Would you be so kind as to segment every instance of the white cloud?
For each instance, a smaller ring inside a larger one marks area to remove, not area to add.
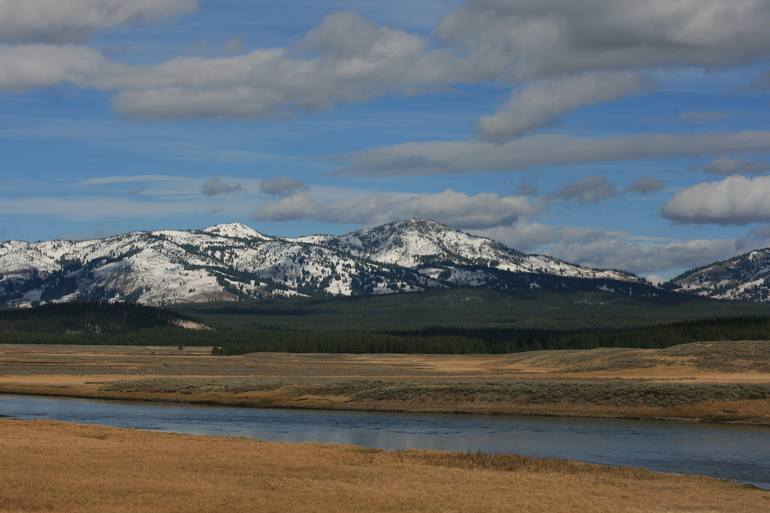
[[[261,48],[244,54],[210,58],[190,57],[172,59],[155,65],[129,65],[108,61],[95,50],[80,46],[45,44],[0,45],[0,89],[25,89],[48,86],[66,82],[82,87],[114,91],[113,106],[123,114],[150,118],[229,117],[258,118],[302,111],[315,111],[329,109],[339,102],[360,102],[391,92],[418,92],[457,81],[474,82],[489,75],[472,60],[463,59],[449,51],[430,49],[426,39],[407,32],[376,25],[351,12],[332,14],[302,39],[299,44],[289,48]],[[135,3],[129,3],[124,10],[128,12]]]
[[[702,170],[707,173],[718,175],[731,175],[754,174],[762,173],[770,171],[770,162],[764,162],[739,159],[722,157],[715,160],[704,166]]]
[[[721,181],[697,184],[679,192],[663,207],[662,214],[668,219],[684,223],[703,224],[748,224],[756,222],[770,221],[770,177],[760,177],[752,179],[741,176],[731,176]]]
[[[602,102],[643,90],[645,82],[628,69],[650,69],[664,66],[716,68],[744,64],[770,55],[770,37],[765,28],[770,22],[770,9],[763,0],[734,0],[727,9],[723,0],[681,0],[674,5],[668,0],[639,3],[634,0],[589,0],[589,6],[568,0],[551,0],[535,3],[530,0],[473,0],[454,10],[439,23],[438,40],[371,23],[352,11],[332,14],[291,48],[266,48],[231,57],[175,59],[155,66],[130,68],[111,72],[95,85],[118,90],[114,105],[121,113],[146,117],[265,117],[294,112],[329,109],[339,102],[358,102],[395,92],[421,92],[453,84],[495,81],[513,85],[539,78],[558,78],[557,82],[526,85],[498,114],[481,119],[480,134],[498,143],[554,122],[561,114],[579,106]],[[587,76],[569,77],[589,71]]]
[[[254,219],[277,221],[308,219],[326,222],[350,224],[377,224],[414,216],[430,218],[461,228],[481,228],[510,223],[522,216],[532,215],[539,209],[526,198],[518,196],[504,196],[488,193],[470,195],[448,189],[439,193],[360,193],[356,195],[340,192],[335,197],[318,199],[311,192],[300,192],[260,207],[254,213]]]
[[[649,82],[636,73],[627,72],[586,74],[534,83],[513,94],[503,107],[495,114],[481,118],[478,125],[478,130],[482,138],[491,142],[502,143],[540,128],[551,125],[563,114],[582,106],[611,101],[625,95],[641,92],[649,86]]]
[[[587,204],[592,203],[599,203],[607,199],[617,196],[618,192],[616,187],[601,176],[590,176],[578,180],[575,182],[564,186],[549,196],[555,198]]]
[[[635,0],[471,0],[447,14],[440,22],[439,33],[444,39],[467,49],[480,59],[496,62],[517,77],[541,77],[592,70],[651,68],[670,66],[714,68],[743,64],[770,55],[770,3],[765,0],[649,0],[642,2]]]
[[[83,84],[87,82],[96,74],[107,66],[107,61],[97,52],[89,48],[77,46],[57,46],[37,44],[35,45],[0,45],[0,90],[20,90],[54,85],[64,82],[69,82],[75,84]]]
[[[42,45],[20,45],[0,56],[0,88],[17,89],[47,86],[63,82],[115,92],[113,106],[123,114],[148,118],[235,117],[257,118],[328,109],[341,102],[360,102],[394,92],[423,92],[458,84],[493,81],[525,87],[499,113],[482,119],[479,132],[489,139],[500,142],[547,125],[572,108],[612,99],[641,90],[643,81],[628,69],[649,69],[667,65],[710,68],[740,65],[770,55],[770,8],[765,0],[735,0],[728,5],[722,0],[653,0],[641,3],[634,0],[588,0],[579,4],[571,0],[472,0],[450,12],[441,22],[435,39],[371,23],[352,11],[333,14],[289,48],[261,48],[243,54],[214,58],[177,58],[155,65],[127,65],[105,61],[97,52],[85,48],[59,47],[49,44],[80,42],[94,30],[158,17],[195,8],[194,0],[0,0],[0,43],[50,43]],[[557,77],[557,82],[526,84],[528,80]],[[587,76],[569,77],[589,71]]]
[[[91,33],[98,29],[109,28],[128,23],[143,22],[196,9],[197,5],[196,0],[0,0],[0,43],[75,43],[84,41]]]
[[[543,165],[579,164],[670,157],[682,157],[706,154],[719,154],[729,152],[770,151],[770,131],[741,131],[743,132],[681,134],[649,133],[593,138],[581,138],[564,135],[536,135],[515,139],[505,144],[499,145],[477,141],[438,141],[401,144],[357,152],[347,156],[348,165],[337,172],[357,176],[399,176],[486,171],[500,171],[521,170]]]
[[[95,86],[119,90],[114,100],[115,108],[126,114],[148,117],[262,117],[297,111],[313,111],[331,108],[336,102],[360,102],[394,91],[412,90],[464,79],[474,81],[478,79],[475,63],[461,60],[449,52],[429,49],[425,39],[409,33],[376,25],[351,12],[332,14],[304,37],[298,46],[304,53],[282,48],[258,49],[243,55],[217,58],[179,58],[151,67],[127,67],[115,70],[95,82]]]

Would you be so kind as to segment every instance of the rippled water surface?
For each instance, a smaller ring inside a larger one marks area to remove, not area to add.
[[[462,451],[485,451],[571,459],[604,464],[642,467],[654,470],[707,475],[738,480],[770,488],[770,429],[738,426],[704,425],[641,421],[530,417],[375,413],[210,407],[4,395],[0,395],[0,415],[28,419],[52,419],[70,422],[185,433],[245,437],[275,441],[339,443],[387,449],[407,449],[411,448]]]

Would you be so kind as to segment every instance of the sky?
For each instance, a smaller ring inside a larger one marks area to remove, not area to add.
[[[338,233],[413,216],[430,218],[469,232],[489,236],[521,251],[549,254],[579,264],[628,270],[659,281],[686,270],[770,244],[770,0],[419,0],[295,0],[0,0],[0,240],[82,239],[136,230],[201,228],[218,223],[241,222],[273,235]]]

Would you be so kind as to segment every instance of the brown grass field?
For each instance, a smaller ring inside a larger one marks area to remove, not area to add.
[[[384,411],[449,412],[643,418],[654,418],[770,425],[770,342],[713,342],[682,345],[660,350],[604,349],[585,351],[545,351],[498,356],[277,354],[265,353],[228,357],[211,355],[208,348],[88,346],[0,345],[0,392],[134,400],[169,401],[262,407],[315,408]]]
[[[335,512],[417,512],[622,513],[705,513],[770,511],[770,492],[712,479],[532,458],[411,451],[390,452],[352,447],[270,443],[241,439],[191,436],[37,421],[0,420],[0,513],[94,513]]]

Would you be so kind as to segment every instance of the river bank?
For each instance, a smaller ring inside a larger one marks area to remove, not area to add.
[[[309,355],[266,353],[233,357],[211,356],[209,348],[0,345],[0,393],[47,395],[117,400],[159,401],[247,407],[436,413],[460,413],[652,419],[770,425],[770,342],[690,344],[662,350],[602,349],[590,351],[550,351],[494,356],[344,355]]]
[[[0,472],[0,513],[31,512],[193,512],[197,511],[368,512],[403,511],[564,513],[575,511],[610,512],[710,511],[717,512],[758,511],[770,506],[770,493],[718,480],[561,461],[505,456],[456,454],[421,451],[391,452],[353,447],[271,443],[239,439],[167,434],[47,422],[0,419],[0,452],[4,457]]]
[[[604,465],[637,467],[653,471],[700,475],[733,480],[770,489],[770,438],[765,427],[707,424],[691,424],[659,421],[552,417],[363,412],[188,405],[153,402],[110,401],[0,394],[0,414],[22,420],[47,420],[89,425],[202,435],[237,437],[274,442],[311,443],[330,443],[388,450],[432,450],[474,453],[514,454],[539,458],[558,458]]]

